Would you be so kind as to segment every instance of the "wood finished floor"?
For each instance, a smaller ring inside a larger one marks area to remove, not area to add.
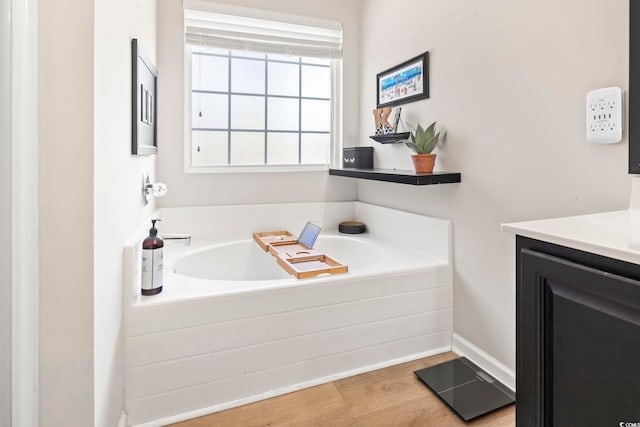
[[[413,371],[440,363],[458,357],[449,352],[332,382],[205,416],[171,425],[175,427],[201,427],[316,426],[414,426],[418,427],[455,426],[515,427],[515,405],[511,405],[467,423],[458,417],[416,378]]]

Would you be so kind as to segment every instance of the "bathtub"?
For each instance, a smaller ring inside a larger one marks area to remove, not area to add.
[[[251,239],[237,241],[214,245],[195,251],[172,262],[173,270],[176,274],[218,282],[232,282],[228,285],[232,290],[237,286],[237,282],[261,282],[257,286],[264,286],[265,281],[279,281],[293,278],[276,263],[275,259],[261,248]],[[324,253],[329,254],[335,259],[348,261],[350,268],[360,271],[385,261],[385,248],[369,240],[337,235],[325,235],[319,237],[314,248]],[[287,280],[293,284],[297,280]]]
[[[127,259],[125,329],[125,404],[129,425],[164,425],[364,372],[450,350],[452,329],[451,223],[446,221],[356,202],[162,209],[157,213],[163,220],[160,233],[190,233],[193,241],[189,247],[174,241],[165,245],[165,280],[163,292],[154,296],[139,295],[139,243],[143,235],[135,235],[124,250]],[[324,225],[315,247],[348,266],[350,272],[299,280],[289,275],[251,239],[252,232],[285,229],[297,233],[308,219]],[[338,222],[349,218],[366,222],[370,231],[361,235],[342,235],[337,232]]]

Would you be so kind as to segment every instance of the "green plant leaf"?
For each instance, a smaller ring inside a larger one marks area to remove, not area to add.
[[[424,146],[424,153],[431,153],[437,146],[439,142],[440,133],[436,133]]]
[[[425,139],[428,141],[432,139],[436,133],[435,129],[436,125],[436,122],[433,122],[425,131]]]
[[[419,147],[419,154],[424,154],[425,152],[426,139],[424,137],[418,142],[417,146]]]
[[[415,143],[411,142],[407,142],[409,141],[405,142],[405,145],[408,147],[417,154],[420,154],[418,146]]]
[[[415,134],[415,140],[414,142],[419,145],[423,140],[424,138],[424,129],[418,124]]]

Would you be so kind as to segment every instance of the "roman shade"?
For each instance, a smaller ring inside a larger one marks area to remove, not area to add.
[[[185,0],[185,39],[188,44],[238,50],[254,51],[295,56],[329,58],[342,58],[342,26],[340,22],[283,14],[225,5],[221,5],[199,0]]]

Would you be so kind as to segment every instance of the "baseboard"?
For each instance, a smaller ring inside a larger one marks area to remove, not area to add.
[[[320,378],[310,381],[289,386],[258,395],[232,401],[188,412],[174,416],[168,417],[137,425],[134,427],[159,427],[211,414],[239,406],[274,397],[307,388],[353,376],[360,374],[419,359],[450,351],[451,347],[444,347],[403,357],[363,367],[333,375]]]
[[[460,356],[464,356],[483,369],[510,389],[515,392],[515,372],[481,349],[459,335],[454,333],[452,339],[452,351]]]
[[[126,427],[127,425],[127,413],[123,410],[121,413],[121,415],[117,425],[117,427]]]

